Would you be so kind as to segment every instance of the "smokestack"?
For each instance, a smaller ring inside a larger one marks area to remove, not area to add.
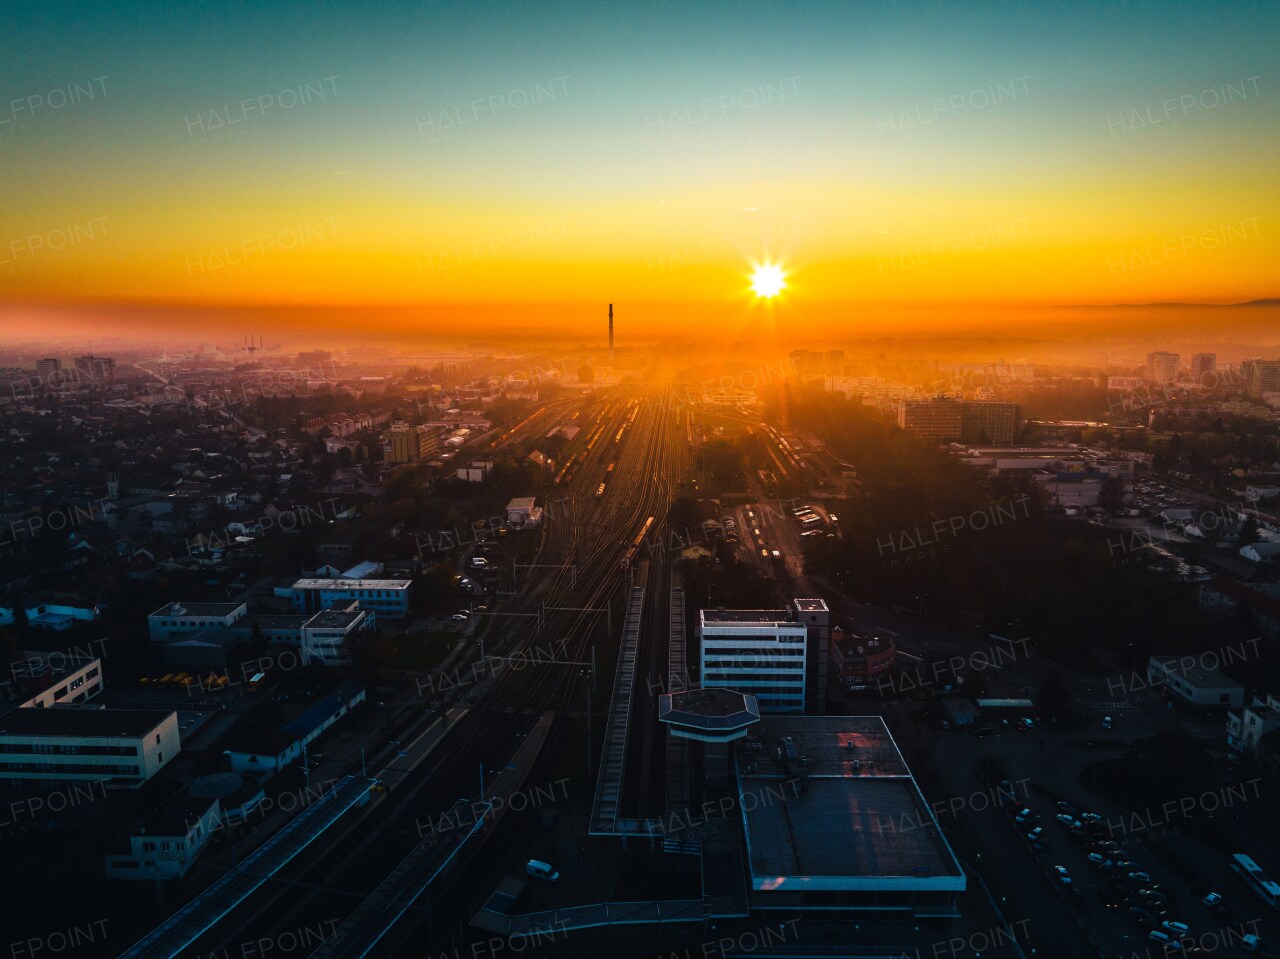
[[[609,320],[608,324],[609,340],[609,350],[610,362],[611,368],[614,364],[614,335],[613,308],[611,302],[609,305]]]

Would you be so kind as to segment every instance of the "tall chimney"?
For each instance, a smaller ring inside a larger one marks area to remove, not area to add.
[[[610,366],[615,366],[613,308],[611,302],[609,305],[609,321],[608,325],[609,339],[609,346]]]

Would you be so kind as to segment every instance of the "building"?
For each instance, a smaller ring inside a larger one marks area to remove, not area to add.
[[[1227,741],[1229,748],[1245,754],[1255,754],[1261,745],[1262,738],[1280,728],[1280,701],[1273,695],[1268,695],[1265,700],[1257,698],[1238,711],[1233,709],[1227,713]]]
[[[1280,360],[1258,360],[1250,361],[1246,384],[1248,395],[1254,398],[1262,398],[1264,393],[1280,392]]]
[[[77,373],[80,378],[96,382],[108,381],[114,378],[115,368],[115,362],[113,358],[90,355],[75,358],[75,366]]]
[[[514,528],[535,528],[540,525],[543,515],[543,509],[535,505],[537,497],[520,497],[511,499],[507,505],[507,519],[508,525]]]
[[[1162,351],[1147,353],[1145,373],[1145,378],[1148,383],[1163,385],[1175,382],[1177,376],[1180,358],[1179,354]]]
[[[17,708],[42,708],[83,703],[97,696],[104,687],[100,661],[97,657],[52,655],[29,651],[24,658],[10,665],[10,673],[17,696]]]
[[[61,372],[61,361],[56,358],[45,358],[37,361],[36,368],[37,375],[41,377],[47,377]]]
[[[966,875],[880,716],[841,717],[776,716],[750,728],[747,738],[736,742],[737,794],[735,803],[744,838],[748,906],[753,913],[845,915],[848,919],[893,918],[907,921],[958,916],[957,896],[966,890]],[[704,862],[704,873],[716,869],[718,864]]]
[[[811,712],[822,713],[826,712],[828,673],[830,657],[829,648],[832,633],[830,612],[825,601],[820,598],[795,598],[789,609],[792,618],[806,627],[806,701]]]
[[[29,627],[61,633],[79,624],[96,621],[99,615],[99,607],[80,605],[76,603],[37,600],[33,602],[29,598],[23,605]]]
[[[702,687],[720,687],[755,696],[761,713],[804,712],[805,706],[808,631],[806,625],[793,619],[786,610],[717,610],[701,610],[699,629],[699,674]]]
[[[301,630],[301,652],[304,665],[338,666],[350,664],[350,637],[363,630],[370,628],[373,620],[371,614],[361,609],[358,602],[352,601],[319,611],[305,623]]]
[[[212,628],[228,628],[247,614],[247,606],[243,603],[192,603],[170,602],[148,616],[149,635],[152,642],[160,642]]]
[[[917,436],[937,442],[961,442],[995,445],[1012,445],[1017,439],[1022,427],[1021,406],[1016,403],[974,400],[961,400],[942,397],[923,401],[901,401],[898,408],[898,425],[905,431]]]
[[[874,678],[892,669],[896,659],[896,644],[891,637],[868,636],[851,633],[846,634],[839,626],[833,630],[830,649],[830,663],[831,671],[837,681],[851,689],[859,689],[868,686]]]
[[[1216,618],[1225,619],[1246,616],[1251,619],[1260,636],[1269,641],[1280,639],[1280,599],[1226,577],[1216,577],[1200,585],[1198,603],[1204,612]]]
[[[220,801],[217,797],[200,798],[192,796],[181,796],[167,802],[130,836],[130,854],[108,855],[104,858],[107,879],[158,880],[176,879],[185,876],[222,822]]]
[[[14,785],[52,786],[68,782],[102,782],[113,788],[137,788],[152,778],[180,752],[180,738],[176,712],[80,707],[14,709],[0,719],[0,779]]]
[[[1022,426],[1021,406],[1016,403],[989,401],[962,401],[961,442],[1009,446],[1017,442]]]
[[[367,694],[364,686],[352,680],[344,682],[293,720],[276,729],[263,732],[255,731],[244,736],[227,751],[232,771],[268,778],[302,757],[306,747],[346,715],[357,705],[366,700]]]
[[[481,461],[477,460],[458,468],[456,472],[457,478],[464,481],[480,483],[486,480],[493,466],[492,461]]]
[[[384,455],[388,463],[405,464],[428,459],[440,449],[443,428],[435,425],[427,425],[411,426],[403,421],[395,421],[384,435]]]
[[[1216,371],[1216,353],[1197,353],[1191,357],[1191,377],[1195,384],[1206,385],[1206,376]]]
[[[951,442],[960,440],[963,429],[964,414],[962,402],[951,399],[941,398],[923,401],[901,401],[898,407],[898,426],[912,435],[937,442]]]
[[[303,578],[296,581],[289,590],[294,609],[306,613],[315,613],[338,604],[357,601],[362,609],[389,620],[404,620],[409,614],[409,591],[412,581],[408,579]]]
[[[1217,670],[1202,667],[1197,656],[1151,656],[1147,670],[1148,681],[1154,686],[1161,686],[1188,705],[1196,707],[1241,707],[1243,700],[1243,687]]]

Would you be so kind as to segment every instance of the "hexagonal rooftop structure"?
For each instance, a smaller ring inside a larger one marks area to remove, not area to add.
[[[705,688],[660,695],[659,720],[668,726],[673,736],[706,742],[727,742],[745,737],[748,727],[760,721],[759,707],[755,696],[723,688]]]

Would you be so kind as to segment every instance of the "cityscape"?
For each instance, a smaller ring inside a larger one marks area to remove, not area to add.
[[[1280,7],[1251,0],[1215,7],[1178,0],[979,5],[935,2],[434,4],[198,3],[162,8],[129,1],[13,6],[0,69],[0,166],[0,825],[2,959],[573,959],[1138,959],[1280,955],[1280,108],[1273,79]]]

